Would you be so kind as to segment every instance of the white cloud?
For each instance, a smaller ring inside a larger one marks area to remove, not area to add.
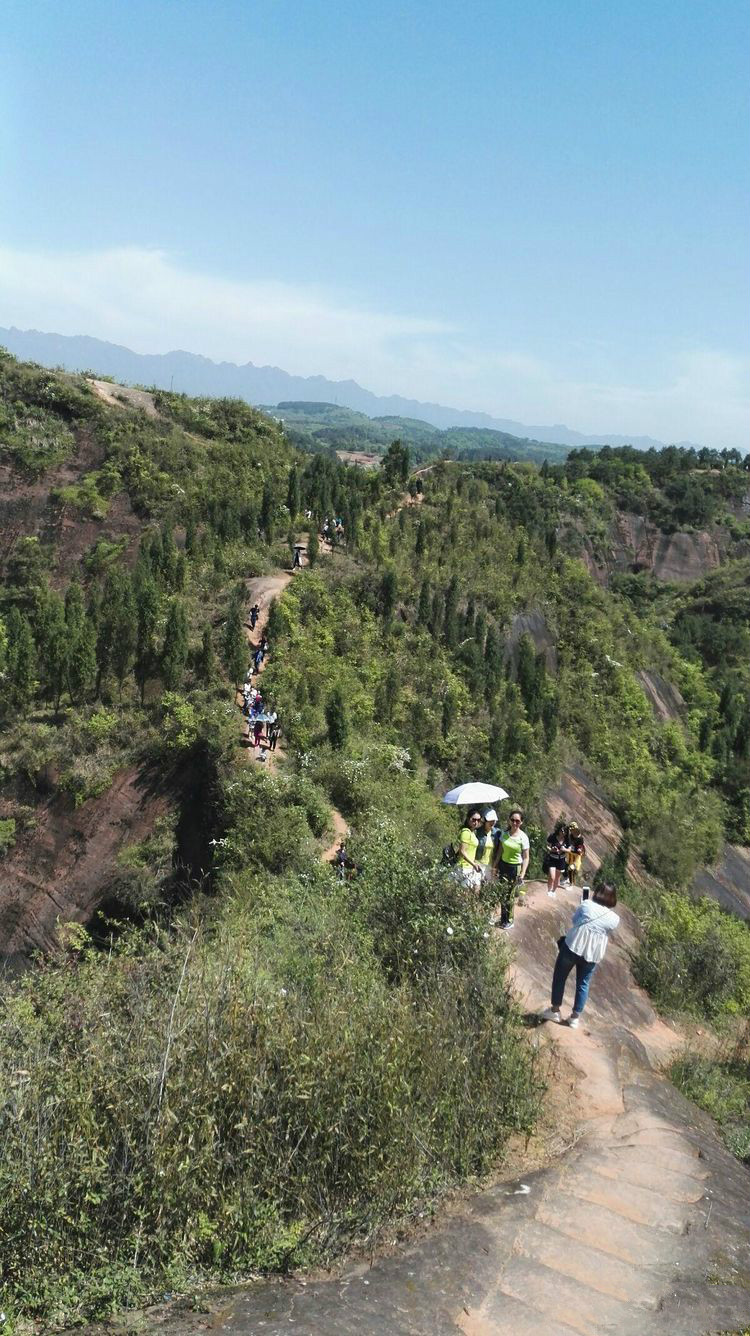
[[[665,353],[648,384],[606,383],[586,369],[601,365],[602,342],[568,344],[568,360],[575,356],[575,373],[522,347],[486,347],[451,323],[371,309],[355,298],[317,286],[261,281],[234,281],[190,270],[162,251],[131,247],[85,253],[32,252],[0,247],[0,323],[64,334],[85,334],[120,343],[140,352],[165,352],[179,347],[220,360],[278,365],[292,373],[354,379],[378,393],[395,393],[483,411],[532,424],[563,422],[582,431],[650,435],[666,440],[691,439],[710,444],[746,445],[750,408],[745,364],[737,357],[710,348]]]

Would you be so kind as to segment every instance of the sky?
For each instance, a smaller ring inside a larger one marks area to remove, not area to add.
[[[0,55],[0,324],[109,339],[145,353],[181,348],[220,360],[277,365],[292,373],[354,379],[377,393],[397,393],[537,424],[747,448],[750,443],[750,79],[750,0],[401,0],[5,0]]]

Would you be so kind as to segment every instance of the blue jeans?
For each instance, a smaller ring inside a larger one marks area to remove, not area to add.
[[[563,940],[560,945],[553,973],[551,1000],[553,1008],[559,1010],[563,1000],[566,983],[571,970],[576,967],[576,990],[573,1010],[577,1015],[582,1012],[587,1001],[590,979],[596,966],[596,962],[591,962],[571,951]]]

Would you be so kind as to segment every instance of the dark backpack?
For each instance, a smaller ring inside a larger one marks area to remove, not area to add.
[[[450,843],[443,847],[442,856],[442,863],[447,866],[455,866],[458,859],[458,853],[453,843]]]

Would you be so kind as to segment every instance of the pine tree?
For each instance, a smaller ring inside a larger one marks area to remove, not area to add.
[[[431,605],[429,580],[424,579],[421,586],[418,605],[417,622],[418,626],[427,626],[430,619],[430,609]]]
[[[417,527],[415,543],[415,554],[417,558],[421,558],[424,554],[426,542],[425,524],[421,519]]]
[[[156,632],[159,610],[159,598],[155,582],[150,576],[142,579],[138,582],[136,591],[137,633],[134,673],[140,694],[141,705],[144,700],[146,683],[156,670]]]
[[[69,647],[69,634],[65,619],[65,610],[63,601],[57,593],[49,591],[41,603],[36,618],[36,639],[44,686],[57,712],[66,684]]]
[[[175,690],[182,684],[188,656],[188,629],[186,612],[182,600],[174,597],[170,603],[165,632],[161,663],[161,676],[167,690]]]
[[[274,510],[272,493],[269,484],[265,484],[263,491],[259,524],[268,545],[273,541],[273,516]]]
[[[172,526],[169,521],[165,521],[162,527],[161,538],[161,554],[160,567],[166,587],[172,591],[175,587],[175,579],[178,553],[174,538]]]
[[[210,625],[206,624],[203,629],[201,645],[196,658],[195,669],[197,678],[204,683],[210,683],[215,673],[216,659],[213,646],[212,633]]]
[[[453,576],[446,590],[444,601],[443,632],[444,639],[448,648],[454,648],[458,638],[457,613],[458,593],[457,577]]]
[[[187,519],[185,529],[185,538],[184,551],[190,559],[195,555],[197,546],[197,531],[194,517],[191,514]]]
[[[389,567],[385,572],[382,579],[379,594],[379,606],[382,617],[387,622],[392,616],[395,608],[398,591],[397,577],[393,568]]]
[[[15,607],[11,607],[7,615],[6,628],[7,635],[6,668],[9,702],[15,709],[23,709],[32,698],[36,687],[36,654],[34,638],[28,618]]]
[[[485,690],[488,700],[494,699],[502,678],[503,666],[503,657],[501,645],[495,628],[491,625],[486,636],[484,655],[485,679]]]
[[[71,703],[80,704],[85,698],[87,692],[94,683],[97,669],[96,648],[97,639],[95,625],[86,615],[76,627],[71,639],[67,664],[67,680]]]
[[[300,488],[299,474],[296,466],[292,466],[289,475],[287,497],[287,506],[291,523],[293,524],[301,509]]]
[[[550,748],[554,743],[558,732],[559,699],[556,691],[548,691],[542,700],[541,715],[546,747]]]
[[[318,559],[319,553],[319,541],[317,528],[317,524],[313,520],[308,538],[307,551],[307,559],[309,568],[313,568]]]
[[[221,649],[223,663],[229,677],[234,684],[238,685],[243,676],[247,659],[247,647],[244,632],[240,606],[234,598],[230,604],[223,632]]]
[[[114,605],[108,614],[111,631],[111,665],[121,693],[124,680],[132,665],[137,643],[137,614],[132,582],[127,572],[120,572]]]
[[[348,720],[342,693],[337,687],[331,694],[325,706],[325,716],[330,744],[336,750],[341,750],[345,745],[349,730]]]
[[[83,592],[77,580],[72,580],[68,586],[65,596],[64,611],[65,623],[72,635],[82,626],[85,615]]]

